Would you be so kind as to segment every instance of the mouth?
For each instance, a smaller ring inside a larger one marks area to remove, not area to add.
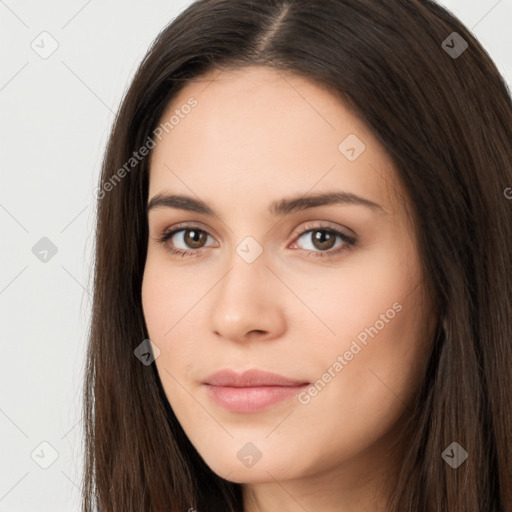
[[[274,373],[253,369],[240,374],[232,370],[224,369],[211,375],[201,382],[212,401],[230,412],[245,413],[255,412],[267,409],[277,403],[295,396],[309,385],[307,381],[288,378]]]

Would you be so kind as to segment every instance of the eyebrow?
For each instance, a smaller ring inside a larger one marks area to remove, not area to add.
[[[293,212],[297,212],[316,207],[334,204],[349,205],[360,205],[375,210],[385,211],[382,207],[373,201],[363,198],[352,193],[340,191],[321,193],[314,194],[281,199],[270,204],[269,211],[274,216],[283,216]],[[206,203],[200,200],[187,196],[161,193],[157,193],[149,202],[147,206],[147,212],[157,208],[168,207],[218,217],[218,214]]]

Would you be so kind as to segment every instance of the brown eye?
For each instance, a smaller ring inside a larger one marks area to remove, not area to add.
[[[313,234],[312,238],[313,244],[317,249],[322,250],[326,250],[331,249],[334,245],[336,241],[336,235],[333,233],[326,230],[317,230],[309,232]]]
[[[357,242],[356,238],[352,237],[332,228],[319,226],[307,229],[298,235],[296,240],[305,239],[309,241],[310,247],[300,247],[300,244],[293,244],[306,251],[308,256],[313,256],[326,257],[335,256],[344,251],[354,246]],[[209,237],[214,240],[209,233],[194,226],[186,227],[181,226],[163,234],[157,241],[166,247],[169,252],[174,255],[187,256],[198,256],[202,254]]]
[[[306,229],[297,236],[297,241],[303,239],[310,243],[305,246],[300,247],[304,242],[294,244],[300,248],[307,251],[309,256],[314,256],[325,257],[334,256],[352,247],[356,244],[356,239],[341,232],[335,229],[321,226],[313,227],[306,226]],[[337,244],[337,239],[340,242]]]
[[[185,234],[183,238],[185,244],[189,247],[194,249],[198,249],[202,247],[205,242],[206,242],[207,236],[205,232],[197,229],[188,229],[184,230]]]
[[[164,233],[157,241],[166,247],[172,254],[184,256],[185,255],[199,255],[206,243],[208,238],[210,235],[205,231],[193,226],[189,227],[181,227]]]

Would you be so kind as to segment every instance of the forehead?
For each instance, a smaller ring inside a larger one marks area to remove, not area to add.
[[[292,194],[343,188],[373,200],[389,210],[393,209],[393,195],[401,193],[390,158],[365,123],[328,89],[303,77],[265,67],[247,67],[241,69],[210,72],[185,85],[167,106],[160,120],[162,126],[174,116],[174,120],[158,142],[151,157],[150,196],[165,189],[190,192],[189,188],[202,197],[221,190],[253,195],[264,190],[270,199],[274,189],[277,197]],[[192,100],[196,102],[192,109],[186,107]]]

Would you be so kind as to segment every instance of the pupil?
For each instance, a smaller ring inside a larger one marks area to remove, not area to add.
[[[319,243],[317,244],[320,246],[316,248],[323,249],[328,249],[332,247],[334,242],[335,238],[332,234],[327,231],[317,231],[315,232],[314,241]]]
[[[201,245],[202,238],[204,237],[204,233],[198,230],[189,230],[187,233],[187,243],[192,246],[197,248],[197,247]]]

